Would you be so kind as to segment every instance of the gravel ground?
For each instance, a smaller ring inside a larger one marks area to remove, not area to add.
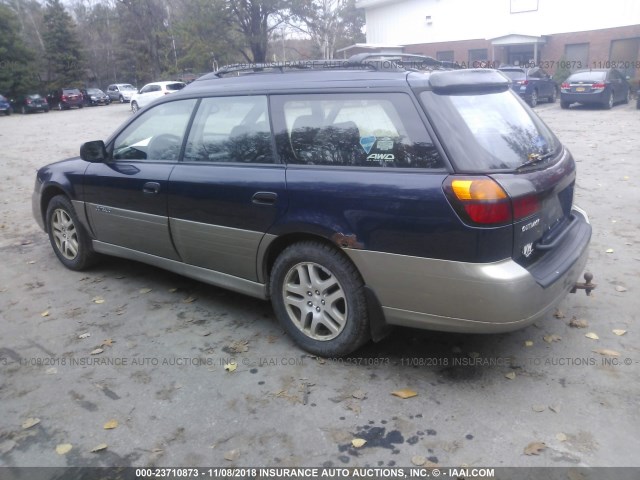
[[[442,466],[640,466],[638,395],[640,376],[638,280],[640,276],[640,214],[639,111],[622,104],[609,111],[585,108],[560,109],[559,104],[542,104],[536,109],[574,154],[579,167],[576,203],[589,212],[594,229],[589,265],[599,287],[589,298],[583,293],[568,296],[556,313],[523,330],[503,335],[462,335],[398,329],[381,343],[368,345],[352,356],[338,361],[307,356],[286,337],[276,323],[269,304],[133,262],[109,258],[88,272],[69,272],[57,261],[45,236],[31,216],[30,199],[36,167],[77,154],[81,142],[107,137],[129,114],[128,105],[118,105],[0,118],[0,147],[2,167],[0,237],[0,466],[410,466],[416,455]],[[543,442],[546,447],[533,456],[524,453],[531,442]],[[406,387],[418,395],[404,400],[390,394]],[[353,438],[368,440],[360,449],[350,445]],[[61,455],[55,448],[70,443],[71,450]],[[234,372],[224,368],[232,358],[238,364]],[[585,328],[570,327],[572,319],[588,324]],[[600,354],[608,349],[619,353],[618,358]],[[99,452],[90,451],[101,444],[108,446]]]

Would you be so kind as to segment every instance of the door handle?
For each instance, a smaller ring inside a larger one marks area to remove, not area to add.
[[[157,194],[160,190],[160,184],[157,182],[146,182],[143,186],[143,193],[153,194]]]
[[[252,196],[252,201],[254,204],[265,205],[274,205],[277,200],[277,194],[273,192],[257,192]]]

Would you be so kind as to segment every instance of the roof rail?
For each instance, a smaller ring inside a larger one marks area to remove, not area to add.
[[[232,74],[239,75],[242,73],[253,73],[278,72],[283,73],[290,70],[335,69],[375,69],[375,66],[362,63],[355,63],[348,60],[337,60],[305,60],[267,63],[241,63],[228,65],[220,68],[213,73],[216,77],[221,77]]]
[[[241,63],[224,66],[210,74],[206,75],[203,79],[215,77],[221,78],[230,75],[238,76],[244,73],[255,73],[278,72],[282,73],[293,70],[311,70],[316,69],[329,70],[352,69],[414,71],[444,69],[457,69],[462,67],[453,62],[440,61],[428,56],[409,54],[363,53],[351,56],[347,59],[305,60],[265,63]]]
[[[395,54],[389,53],[382,53],[369,52],[352,55],[347,62],[363,64],[381,64],[382,69],[387,69],[391,66],[402,69],[414,71],[422,70],[443,69],[458,69],[462,68],[458,63],[449,61],[441,61],[429,56],[416,54],[400,53]]]

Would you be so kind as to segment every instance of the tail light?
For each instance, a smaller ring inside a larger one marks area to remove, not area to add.
[[[30,104],[32,103],[30,98],[27,98],[26,100],[26,104]]]
[[[528,217],[540,209],[539,199],[535,196],[531,195],[511,199],[500,185],[492,179],[487,177],[448,177],[445,181],[443,187],[449,202],[462,219],[472,224],[483,226],[495,226],[504,225]]]
[[[603,89],[607,86],[603,83],[595,83],[592,85],[592,89]]]
[[[67,101],[67,97],[66,95],[62,95],[61,98],[62,101]]]
[[[567,82],[563,82],[561,85],[561,89],[568,89],[570,88],[570,84]]]
[[[524,80],[517,82],[522,85],[526,85],[525,86],[529,84],[529,81],[527,80]]]

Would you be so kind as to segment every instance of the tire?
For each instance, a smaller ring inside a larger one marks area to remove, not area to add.
[[[64,107],[63,106],[61,102],[58,102],[57,107],[58,111],[62,111]]]
[[[25,115],[26,113],[27,115],[27,111],[24,105],[23,107],[22,105],[21,110],[21,114]]]
[[[46,223],[50,241],[55,254],[63,265],[72,270],[81,271],[95,263],[98,255],[92,250],[89,236],[80,222],[72,205],[68,198],[62,194],[52,198],[47,206],[46,217]]]
[[[529,105],[532,107],[536,107],[538,103],[538,94],[537,90],[534,90],[531,95],[531,97],[529,101]]]
[[[548,98],[548,102],[551,103],[555,103],[557,99],[557,91],[554,87],[552,95],[549,97]]]
[[[277,257],[270,275],[270,295],[276,316],[284,329],[302,349],[317,355],[327,357],[348,355],[370,339],[369,324],[363,281],[356,268],[343,253],[330,246],[317,242],[309,241],[294,244],[288,247]]]
[[[640,109],[640,95],[639,95],[636,101],[636,109]]]
[[[119,102],[121,103],[125,103],[124,97],[121,94],[119,97]]]
[[[627,94],[624,100],[625,105],[626,104],[629,104],[631,100],[631,92],[632,91],[628,90]]]
[[[562,109],[569,109],[570,105],[570,102],[565,101],[561,101],[561,105],[560,103]]]
[[[83,104],[79,104],[79,109],[81,109],[85,106]]]
[[[607,99],[603,105],[603,108],[608,110],[612,108],[614,103],[614,97],[613,92],[609,92],[608,98]]]
[[[132,101],[134,102],[131,102],[131,109],[134,114],[138,112],[139,108],[138,109],[138,105],[136,101]]]

